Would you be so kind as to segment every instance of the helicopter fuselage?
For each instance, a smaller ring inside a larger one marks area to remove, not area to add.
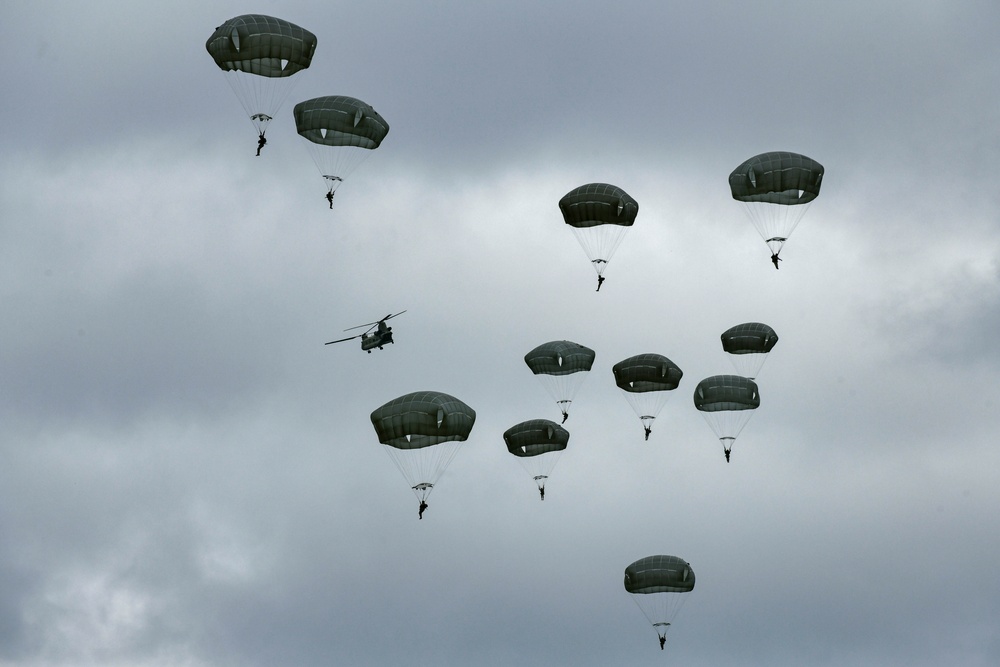
[[[378,331],[362,335],[362,349],[370,352],[376,348],[381,350],[384,344],[393,344],[392,331],[391,327],[381,325]]]

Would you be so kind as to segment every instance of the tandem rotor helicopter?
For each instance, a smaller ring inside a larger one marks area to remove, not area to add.
[[[357,338],[361,338],[361,348],[370,354],[374,348],[381,350],[385,344],[393,344],[392,331],[392,327],[386,326],[386,321],[406,312],[405,310],[398,313],[389,315],[377,321],[348,328],[343,331],[348,331],[368,327],[368,329],[361,334],[325,343],[325,345],[348,341]]]

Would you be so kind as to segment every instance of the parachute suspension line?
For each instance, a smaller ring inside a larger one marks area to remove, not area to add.
[[[755,380],[755,376],[758,375],[764,363],[767,359],[768,354],[764,352],[751,352],[743,354],[731,354],[729,355],[734,367],[737,371],[737,375],[745,377],[751,380]]]
[[[560,452],[547,452],[547,453],[531,457],[518,457],[518,461],[520,465],[524,470],[535,482],[539,489],[543,488],[558,461]]]
[[[372,150],[354,146],[329,146],[307,141],[306,144],[311,157],[330,191],[335,193],[342,182],[374,152]]]
[[[622,390],[623,395],[641,421],[643,428],[651,430],[653,423],[671,396],[671,391],[629,392]]]
[[[548,475],[536,475],[532,477],[535,482],[537,487],[540,491],[544,489],[546,482],[548,478]]]
[[[629,595],[651,625],[659,637],[665,637],[667,631],[676,615],[680,611],[687,599],[688,595],[679,593],[653,593],[649,594]]]
[[[586,372],[578,372],[562,375],[554,375],[542,374],[536,375],[545,389],[555,402],[565,420],[579,387],[586,377]]]
[[[811,203],[788,205],[783,205],[765,202],[750,202],[740,201],[754,226],[773,254],[779,254],[784,244],[790,236],[808,209]]]
[[[598,275],[602,276],[607,266],[609,260],[623,240],[625,235],[630,228],[629,226],[613,224],[605,224],[582,228],[576,227],[571,228],[579,243],[583,248]]]
[[[258,135],[262,134],[266,131],[270,119],[273,114],[268,114],[263,111],[267,108],[260,99],[261,95],[259,90],[260,84],[255,85],[254,79],[259,77],[238,71],[228,71],[223,74],[227,82],[237,98]]]
[[[327,181],[328,185],[328,192],[335,193],[336,189],[343,179],[339,177],[327,176],[322,177]]]
[[[707,421],[719,439],[728,438],[735,440],[749,420],[753,416],[754,410],[724,410],[713,412],[707,412],[703,413]]]
[[[383,445],[393,462],[415,494],[418,500],[423,501],[428,497],[444,471],[458,452],[461,445],[461,441],[446,441],[436,445],[412,449],[400,449],[387,445]]]
[[[416,493],[417,497],[420,502],[424,502],[430,494],[430,492],[434,485],[430,483],[421,483],[412,487],[412,490]]]
[[[271,121],[291,93],[297,82],[297,77],[266,77],[235,70],[222,73],[225,77],[258,134],[263,134]]]
[[[545,485],[547,480],[550,476],[561,457],[562,450],[555,450],[532,456],[521,456],[517,457],[519,464],[535,483],[540,491]]]

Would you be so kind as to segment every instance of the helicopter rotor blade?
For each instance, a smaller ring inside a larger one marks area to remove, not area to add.
[[[364,334],[358,334],[360,335],[353,336],[324,343],[324,345],[327,345],[352,340],[360,337]]]
[[[405,310],[395,314],[390,314],[383,318],[374,322],[364,324],[351,327],[344,330],[345,332],[366,327],[372,327],[377,325],[387,320],[407,312],[406,310]]]
[[[386,317],[381,320],[383,322],[389,319],[393,318],[406,312],[407,312],[405,309],[404,311],[400,311],[399,313],[387,315]]]
[[[344,332],[362,328],[364,327],[368,327],[373,326],[378,324],[378,322],[373,322],[371,323],[367,323],[360,325],[355,326],[345,329]]]

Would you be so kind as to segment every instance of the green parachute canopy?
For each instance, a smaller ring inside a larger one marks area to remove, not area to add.
[[[535,375],[549,375],[556,376],[567,375],[591,370],[596,354],[593,350],[583,345],[568,340],[558,340],[541,344],[526,354],[524,358],[525,362]]]
[[[793,152],[776,151],[757,155],[747,160],[734,169],[729,178],[732,197],[744,204],[747,214],[773,254],[779,253],[784,244],[803,216],[808,206],[819,194],[825,167],[810,158]]]
[[[572,341],[560,340],[541,344],[526,354],[524,358],[526,364],[556,402],[563,416],[564,423],[568,415],[568,409],[585,377],[585,373],[590,371],[596,357],[594,350]]]
[[[673,362],[665,356],[654,353],[644,353],[623,360],[615,364],[612,369],[617,385],[641,421],[648,439],[653,422],[671,395],[669,392],[677,388],[684,372]]]
[[[727,463],[729,461],[733,443],[760,403],[758,388],[754,381],[745,377],[733,375],[719,375],[704,379],[697,386],[694,393],[694,405],[701,412],[723,445]]]
[[[627,592],[634,594],[648,594],[668,592],[690,592],[695,587],[695,575],[689,563],[679,557],[667,555],[651,555],[636,561],[625,569],[624,585]]]
[[[604,183],[590,183],[573,189],[559,200],[559,206],[564,218],[565,223],[575,228],[585,228],[603,225],[632,226],[638,213],[638,202],[619,187]]]
[[[677,388],[684,372],[673,362],[663,355],[652,353],[645,353],[628,358],[617,363],[612,368],[617,386],[624,391],[632,393],[667,391]]]
[[[288,78],[310,66],[317,43],[316,37],[312,32],[282,19],[258,14],[246,14],[229,19],[215,30],[206,43],[206,49],[223,72],[259,134],[263,134],[293,88]]]
[[[503,437],[509,453],[516,457],[538,486],[540,493],[544,491],[545,483],[558,460],[560,453],[566,449],[569,439],[569,432],[561,426],[549,420],[543,419],[533,419],[515,425],[505,431]]]
[[[724,351],[728,353],[739,375],[752,379],[756,378],[769,353],[778,341],[778,336],[773,328],[765,324],[756,322],[748,322],[733,326],[721,334],[721,340]]]
[[[694,395],[694,402],[697,409],[704,412],[735,411],[753,410],[759,407],[760,399],[757,386],[753,380],[745,377],[733,375],[718,375],[704,379],[697,385]]]
[[[695,575],[689,563],[679,557],[667,555],[651,555],[636,561],[625,569],[624,587],[651,624],[661,639],[661,648],[667,632],[675,617],[695,585]]]
[[[371,413],[371,420],[378,438],[421,502],[425,500],[443,472],[457,453],[459,444],[469,437],[476,418],[475,411],[459,399],[441,392],[431,391],[420,391],[401,396],[386,403]]]
[[[569,433],[566,429],[552,421],[544,419],[535,419],[522,422],[506,430],[503,435],[509,453],[518,457],[535,457],[548,453],[561,451],[567,448]]]
[[[240,71],[264,77],[275,78],[288,77],[310,66],[317,42],[316,36],[312,32],[282,19],[258,14],[246,14],[229,19],[216,29],[206,43],[206,48],[219,67],[225,71]]]
[[[374,149],[378,147],[389,131],[388,123],[368,104],[355,98],[346,96],[325,96],[312,99],[296,104],[293,110],[297,132],[311,142],[326,146],[354,146],[367,149]]]
[[[570,226],[598,274],[600,278],[613,254],[622,241],[627,230],[634,224],[638,211],[638,202],[619,187],[604,183],[591,183],[574,188],[559,200],[559,206],[566,224]]]
[[[352,97],[337,95],[314,98],[296,104],[293,110],[297,133],[307,140],[310,154],[331,192],[368,157],[371,151],[379,147],[389,131],[389,124],[371,105]]]
[[[475,422],[476,414],[474,410],[458,399],[442,392],[430,391],[420,391],[401,396],[386,403],[371,413],[371,419],[380,443],[402,450],[418,449],[450,441],[463,441],[467,439]]]

